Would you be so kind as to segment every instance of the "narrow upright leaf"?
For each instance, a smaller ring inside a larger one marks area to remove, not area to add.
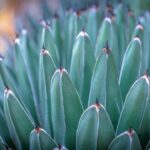
[[[119,119],[117,128],[116,133],[117,135],[131,127],[138,133],[139,130],[142,122],[144,113],[145,111],[146,103],[148,99],[149,93],[149,83],[148,79],[146,75],[145,75],[139,79],[133,84],[128,93],[126,97],[122,111]]]
[[[61,79],[62,73],[61,75],[60,70],[57,70],[54,74],[51,80],[51,87],[50,91],[51,97],[51,107],[52,123],[54,135],[54,140],[58,143],[62,145],[64,145],[64,142],[66,130],[65,118],[64,107],[63,97],[62,90],[62,83]]]
[[[83,105],[86,109],[87,106],[89,93],[90,89],[90,85],[91,79],[92,74],[95,62],[94,52],[92,47],[91,44],[91,43],[87,34],[85,31],[81,31],[77,37],[73,49],[71,64],[70,69],[70,73],[72,80],[73,80],[76,87],[81,97]]]
[[[51,120],[50,99],[50,92],[49,94],[50,88],[50,82],[53,74],[56,69],[55,65],[52,58],[47,50],[42,50],[40,55],[39,66],[39,93],[40,97],[39,101],[40,113],[41,116],[40,119],[42,127],[44,128],[50,133]]]
[[[51,83],[51,104],[52,116],[52,120],[54,132],[54,138],[56,139],[57,143],[60,143],[61,145],[65,145],[64,144],[70,149],[74,149],[75,147],[75,140],[77,127],[79,119],[83,111],[83,107],[79,96],[71,79],[65,69],[61,68],[58,70],[57,70],[53,76]],[[62,144],[61,142],[57,140],[61,140]],[[56,114],[53,113],[55,112]]]
[[[31,131],[34,127],[34,123],[32,119],[29,116],[24,108],[12,92],[8,89],[6,89],[5,93],[4,110],[7,124],[11,137],[14,141],[18,149],[27,148],[28,148],[29,144],[29,136]],[[25,147],[22,147],[23,146]]]
[[[99,110],[96,105],[92,105],[92,106],[86,109],[83,113],[80,119],[77,131],[76,138],[76,149],[79,150],[84,150],[82,149],[91,150],[96,150],[97,148],[97,139],[98,135],[99,121]]]
[[[137,80],[140,74],[141,63],[142,53],[141,46],[141,42],[139,38],[135,37],[130,43],[127,48],[126,52],[124,56],[122,65],[119,79],[120,89],[121,87],[121,92],[123,100],[124,102],[127,93],[129,90],[131,86],[134,82],[136,80]]]
[[[83,106],[82,106],[80,98],[71,79],[65,69],[64,71],[63,69],[62,74],[62,84],[63,100],[65,116],[66,128],[65,143],[66,147],[70,149],[74,149],[75,147],[76,132],[78,123],[81,115],[83,111]]]
[[[17,96],[24,104],[30,112],[33,118],[36,122],[38,122],[35,106],[34,100],[33,98],[31,84],[29,83],[27,71],[25,63],[23,60],[22,51],[23,48],[21,46],[21,40],[20,38],[16,38],[15,41],[14,45],[15,47],[14,53],[15,55],[14,70],[16,79],[15,84],[16,88],[14,88],[16,92],[15,91],[15,95],[17,91]],[[7,85],[10,87],[12,86]],[[26,98],[27,97],[29,98]]]

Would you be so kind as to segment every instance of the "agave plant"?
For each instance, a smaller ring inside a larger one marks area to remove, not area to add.
[[[0,149],[4,150],[9,149],[16,149],[20,150],[24,149],[37,150],[97,150],[101,149],[118,150],[135,150],[150,149],[150,83],[149,79],[150,53],[150,31],[149,27],[150,21],[150,13],[146,12],[142,17],[134,16],[133,12],[129,12],[125,15],[126,10],[121,3],[113,8],[108,5],[105,13],[98,7],[93,7],[83,11],[76,11],[70,10],[65,13],[63,17],[57,17],[51,18],[50,23],[43,20],[39,22],[29,19],[30,28],[22,30],[19,35],[14,41],[10,56],[0,56]]]

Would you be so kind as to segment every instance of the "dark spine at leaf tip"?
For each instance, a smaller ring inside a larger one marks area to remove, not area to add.
[[[139,38],[139,35],[135,35],[135,38]]]
[[[104,51],[108,54],[110,50],[109,46],[108,41],[107,41],[104,48],[103,47],[103,51]]]
[[[49,53],[46,49],[42,49],[41,51],[41,55],[49,55]]]
[[[96,99],[96,101],[95,106],[99,109],[100,108],[100,104],[98,99]]]
[[[58,19],[59,17],[58,12],[57,14],[55,11],[54,18]]]
[[[7,84],[5,82],[4,84],[5,88],[7,91],[10,90]]]
[[[146,83],[149,85],[150,80],[149,73],[145,73],[143,77],[141,78],[145,79]]]
[[[146,70],[144,74],[145,76],[149,77],[150,72],[150,68],[146,69]]]
[[[9,95],[11,92],[11,91],[7,85],[5,85],[5,89],[4,94],[5,92],[6,97],[9,97]]]
[[[63,71],[63,67],[60,67],[59,69],[61,74]]]
[[[106,49],[109,49],[108,39],[105,46]]]
[[[62,63],[60,61],[59,68],[60,73],[62,73],[64,69],[63,70]]]
[[[116,17],[113,11],[112,13],[111,11],[110,16],[111,21],[115,21]]]
[[[109,13],[113,12],[113,6],[111,4],[107,3],[106,6],[107,10]]]
[[[128,15],[130,16],[134,16],[134,13],[131,9],[129,5],[127,6],[128,8]]]
[[[139,19],[138,21],[138,25],[141,25],[141,23]]]
[[[81,10],[77,10],[76,13],[76,14],[78,17],[81,16]]]
[[[134,133],[132,128],[129,128],[128,131],[129,135],[132,137]]]
[[[85,32],[85,26],[82,27],[82,32]]]
[[[35,129],[35,130],[37,134],[40,133],[41,129],[42,128],[38,127],[36,128]]]
[[[41,53],[42,55],[44,53],[45,49],[42,48]]]
[[[40,22],[41,25],[46,29],[48,29],[49,25],[46,21],[41,19]]]

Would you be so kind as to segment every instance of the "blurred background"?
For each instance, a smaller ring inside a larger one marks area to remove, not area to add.
[[[55,14],[59,14],[63,13],[67,9],[72,8],[75,10],[80,9],[84,9],[92,5],[98,5],[102,7],[107,4],[113,4],[121,2],[130,7],[137,15],[141,15],[143,11],[148,10],[150,9],[150,0],[100,0],[0,0],[0,52],[1,52],[7,48],[5,42],[4,38],[11,39],[15,38],[16,35],[15,30],[16,24],[18,25],[26,21],[24,16],[28,14],[36,19],[46,19]]]

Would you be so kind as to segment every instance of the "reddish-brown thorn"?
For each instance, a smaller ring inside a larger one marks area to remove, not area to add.
[[[129,135],[132,137],[134,133],[132,128],[130,127],[128,130]]]
[[[42,128],[39,127],[35,128],[36,133],[40,133],[41,129]]]
[[[100,104],[98,98],[96,100],[95,106],[98,108],[100,108]]]

